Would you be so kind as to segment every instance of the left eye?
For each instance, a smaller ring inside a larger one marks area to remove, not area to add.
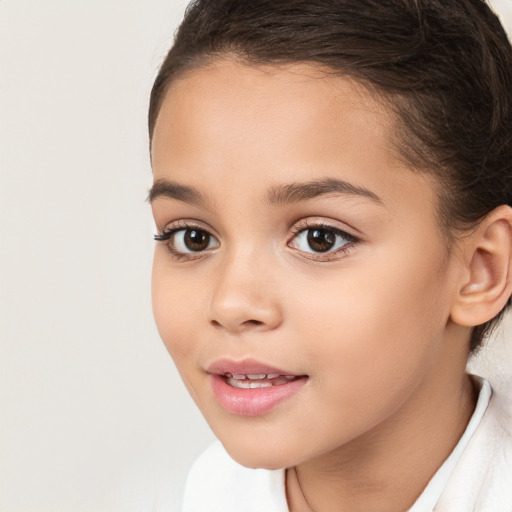
[[[201,252],[214,247],[218,245],[215,238],[206,231],[201,229],[191,228],[174,231],[172,239],[173,245],[175,250],[180,253],[190,253]]]
[[[154,236],[155,240],[163,243],[174,257],[179,258],[192,254],[199,254],[208,250],[219,246],[218,240],[206,230],[190,226],[192,227],[172,228]]]
[[[332,227],[327,227],[320,226],[316,227],[312,227],[299,231],[290,245],[295,248],[302,251],[312,253],[325,253],[335,251],[354,241],[354,237],[343,231]]]

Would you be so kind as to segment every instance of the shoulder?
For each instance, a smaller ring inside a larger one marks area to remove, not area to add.
[[[284,470],[272,471],[261,469],[252,469],[244,467],[232,460],[218,440],[205,450],[194,463],[188,475],[182,512],[235,512],[243,510],[245,512],[260,512],[264,510],[268,512],[287,512],[284,484]]]
[[[494,393],[482,420],[465,450],[436,508],[440,512],[458,510],[462,511],[495,512],[512,512],[512,427],[508,413],[509,397]]]

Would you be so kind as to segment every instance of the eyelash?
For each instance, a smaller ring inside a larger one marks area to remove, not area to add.
[[[347,242],[346,244],[334,251],[330,251],[313,253],[309,253],[303,258],[315,261],[326,262],[336,259],[350,251],[358,243],[362,241],[359,238],[341,229],[324,222],[313,222],[304,220],[293,227],[287,246],[301,253],[305,252],[290,246],[291,241],[295,240],[300,234],[313,229],[324,230],[332,233],[336,236],[344,238]],[[163,243],[167,248],[173,258],[180,261],[192,261],[204,257],[207,252],[207,250],[188,253],[180,252],[173,246],[172,241],[173,236],[180,231],[189,230],[196,230],[208,233],[211,237],[215,238],[208,230],[196,224],[185,221],[178,221],[170,227],[168,227],[154,236],[155,241]]]
[[[348,242],[334,251],[310,253],[305,258],[313,261],[326,262],[336,259],[353,249],[356,244],[361,242],[361,239],[337,227],[322,221],[315,221],[305,220],[300,222],[292,229],[289,245],[291,241],[296,239],[300,234],[313,229],[320,230],[325,230],[343,238]]]
[[[155,241],[163,243],[174,259],[190,261],[204,257],[204,252],[198,252],[197,254],[191,253],[182,253],[174,248],[171,242],[174,235],[179,232],[185,230],[191,230],[195,229],[201,231],[209,233],[206,229],[195,224],[184,221],[178,221],[171,226],[166,228],[154,236]]]

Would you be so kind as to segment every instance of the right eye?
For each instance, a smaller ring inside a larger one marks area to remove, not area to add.
[[[169,250],[173,255],[186,257],[186,255],[197,254],[219,246],[217,239],[207,231],[201,228],[189,226],[185,228],[183,227],[165,230],[162,234],[155,235],[154,239],[165,243]]]

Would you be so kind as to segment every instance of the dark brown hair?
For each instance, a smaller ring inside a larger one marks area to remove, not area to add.
[[[149,112],[149,131],[151,139],[163,98],[171,83],[188,71],[208,64],[216,59],[232,56],[250,65],[275,65],[306,62],[322,66],[327,72],[352,77],[383,97],[397,119],[396,147],[406,162],[414,169],[437,176],[439,185],[439,218],[448,242],[454,239],[455,232],[473,227],[486,215],[499,205],[512,203],[512,49],[500,21],[483,0],[196,0],[189,5],[171,48],[161,67],[152,89]],[[501,318],[503,310],[495,319],[473,328],[470,346],[474,351]]]

